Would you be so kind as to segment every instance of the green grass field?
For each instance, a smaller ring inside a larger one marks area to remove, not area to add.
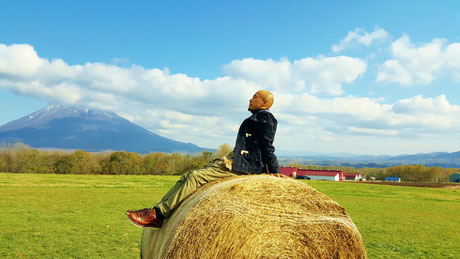
[[[86,258],[90,257],[105,258],[135,258],[139,256],[139,243],[142,230],[131,225],[127,220],[124,213],[125,209],[151,207],[174,183],[179,176],[128,176],[16,174],[0,173],[0,204],[2,213],[0,219],[0,258],[15,258],[19,257],[34,258]],[[364,239],[369,258],[460,258],[460,253],[460,189],[439,189],[374,185],[317,181],[304,181],[333,199],[343,206],[358,227]]]

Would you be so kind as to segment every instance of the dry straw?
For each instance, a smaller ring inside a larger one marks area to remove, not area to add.
[[[365,248],[361,235],[349,216],[345,212],[344,208],[323,194],[296,180],[278,178],[266,175],[244,176],[228,178],[205,185],[190,196],[182,203],[160,229],[144,228],[141,244],[141,257],[146,258],[366,258]]]

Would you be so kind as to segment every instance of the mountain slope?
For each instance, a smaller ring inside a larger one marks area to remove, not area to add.
[[[53,106],[49,106],[41,110],[19,119],[0,126],[0,143],[7,143],[22,142],[32,147],[39,148],[80,149],[91,151],[114,150],[123,150],[131,152],[145,153],[152,152],[186,152],[191,153],[204,151],[204,149],[190,143],[184,143],[172,140],[158,135],[130,122],[112,112],[97,110],[86,109],[78,106],[69,107]]]

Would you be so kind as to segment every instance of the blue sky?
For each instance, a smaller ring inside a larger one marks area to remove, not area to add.
[[[0,125],[52,104],[76,104],[111,110],[152,131],[177,140],[214,148],[223,143],[233,144],[239,123],[247,116],[247,101],[256,89],[268,89],[276,95],[272,111],[280,122],[275,145],[280,151],[333,153],[346,152],[361,154],[395,154],[460,150],[460,33],[460,3],[456,1],[253,1],[137,1],[130,3],[123,1],[7,1],[0,10]]]

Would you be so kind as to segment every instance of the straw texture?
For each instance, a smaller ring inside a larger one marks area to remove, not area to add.
[[[345,212],[344,208],[326,196],[305,184],[295,180],[278,178],[266,175],[229,177],[207,184],[188,197],[173,213],[161,229],[144,228],[141,244],[141,258],[366,258],[365,247],[359,232],[349,216]]]

